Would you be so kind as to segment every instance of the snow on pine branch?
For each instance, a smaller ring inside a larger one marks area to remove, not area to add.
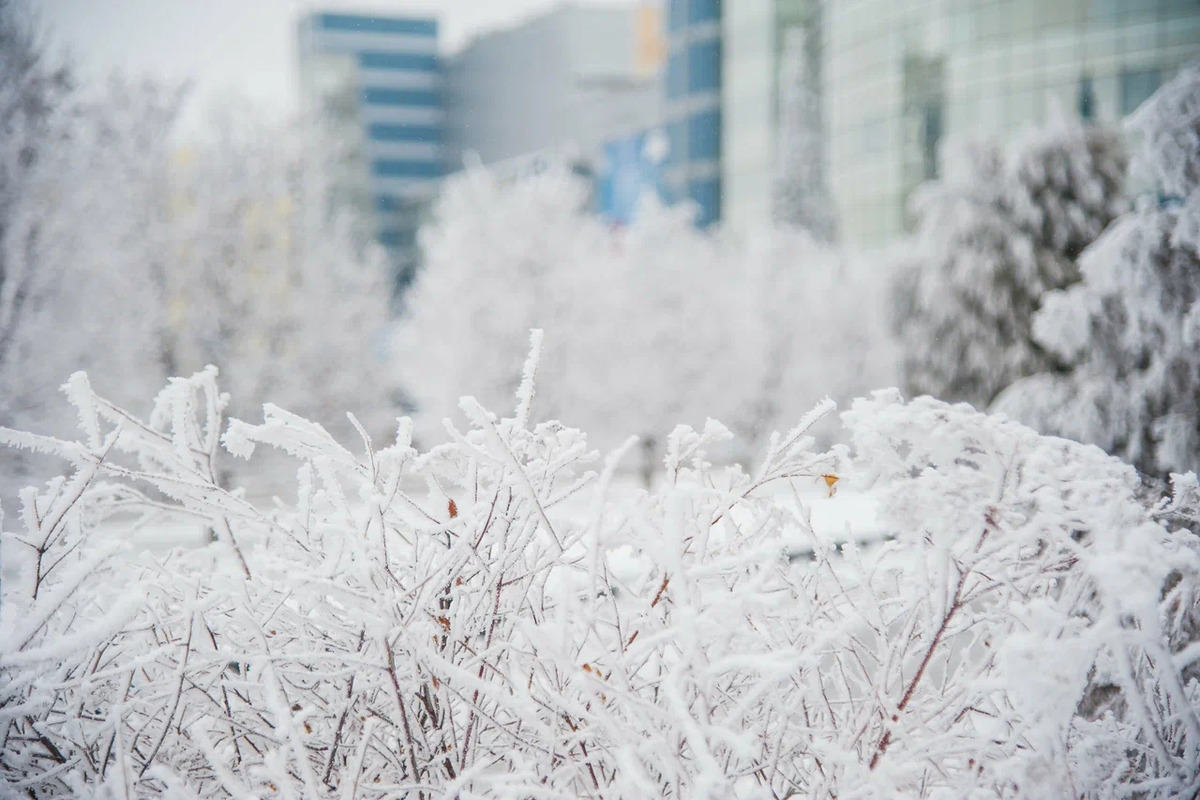
[[[925,398],[905,403],[892,392],[857,401],[841,418],[852,446],[819,451],[807,431],[834,408],[824,402],[787,435],[774,437],[759,468],[711,465],[706,452],[731,434],[712,419],[700,431],[679,425],[668,439],[661,488],[615,503],[609,492],[620,449],[595,476],[597,456],[579,430],[531,418],[538,337],[511,417],[501,418],[469,400],[447,443],[420,453],[404,420],[392,445],[377,450],[366,435],[348,448],[315,424],[269,405],[261,425],[232,421],[222,434],[226,448],[248,458],[260,444],[285,452],[298,463],[296,500],[262,514],[206,471],[225,403],[212,370],[170,384],[145,423],[98,398],[81,376],[68,385],[84,434],[74,443],[1,432],[4,443],[48,448],[68,461],[70,474],[26,495],[26,514],[3,536],[8,574],[0,607],[0,778],[7,790],[36,796],[355,797],[1170,797],[1200,782],[1199,550],[1194,536],[1157,520],[1195,516],[1196,478],[1180,476],[1176,501],[1149,511],[1139,504],[1134,470],[1094,448],[1043,437],[1011,421]],[[877,495],[888,543],[837,546],[812,528],[797,487],[834,483]],[[179,513],[203,516],[222,536],[210,547],[154,556],[122,545],[120,523],[158,524]],[[812,560],[788,559],[795,541],[811,543]]]

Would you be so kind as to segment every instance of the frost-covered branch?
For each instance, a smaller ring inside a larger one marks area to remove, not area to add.
[[[609,503],[617,453],[595,479],[595,454],[580,431],[533,419],[537,341],[510,417],[500,418],[474,403],[446,445],[419,452],[404,421],[392,445],[377,449],[364,431],[350,450],[320,426],[270,405],[261,424],[232,421],[221,436],[226,449],[243,458],[266,446],[298,461],[296,498],[262,514],[205,472],[224,402],[211,371],[170,384],[146,422],[97,398],[81,377],[69,384],[83,436],[75,443],[4,432],[5,442],[53,451],[75,470],[37,494],[4,543],[48,541],[42,556],[59,560],[31,594],[39,554],[16,544],[20,581],[5,581],[0,609],[0,781],[42,796],[136,795],[350,797],[438,796],[711,797],[980,796],[1173,797],[1200,780],[1200,627],[1196,623],[1200,554],[1194,534],[1157,521],[1195,517],[1195,477],[1180,477],[1173,503],[1147,511],[1135,471],[1096,449],[1041,436],[1013,422],[925,398],[905,403],[889,392],[856,402],[841,418],[850,446],[820,451],[808,431],[832,406],[823,404],[772,444],[757,469],[713,465],[708,453],[729,435],[716,421],[671,434],[659,489]],[[826,485],[876,496],[886,543],[840,546],[812,526],[786,485]],[[228,525],[228,541],[158,556],[119,547],[122,522],[166,509]],[[811,547],[811,561],[788,558],[797,541]]]

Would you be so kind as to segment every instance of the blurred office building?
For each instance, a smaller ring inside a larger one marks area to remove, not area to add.
[[[697,224],[704,226],[717,222],[722,217],[722,155],[731,156],[723,142],[723,106],[728,104],[723,95],[722,0],[669,0],[666,11],[668,56],[665,78],[665,123],[669,147],[664,175],[665,189],[669,198],[690,200],[698,206]],[[759,74],[764,77],[769,73],[764,69]]]
[[[411,279],[417,260],[416,234],[423,210],[443,173],[444,112],[442,98],[442,72],[438,54],[438,22],[432,18],[384,15],[313,12],[303,18],[300,27],[300,67],[302,94],[307,110],[323,121],[340,147],[333,202],[353,210],[365,236],[375,237],[392,255],[399,289]]]
[[[485,165],[521,163],[538,154],[570,152],[588,169],[592,168],[606,141],[655,125],[661,117],[662,96],[657,76],[664,56],[657,5],[648,2],[624,6],[566,4],[507,29],[481,35],[446,60],[446,169],[456,171],[475,158]]]
[[[1200,2],[1193,0],[716,0],[666,0],[669,55],[665,92],[671,151],[666,183],[680,195],[701,203],[703,224],[718,219],[735,228],[748,228],[771,218],[783,147],[798,139],[784,124],[802,126],[819,141],[815,180],[827,182],[843,240],[863,245],[882,244],[905,230],[907,198],[918,184],[938,175],[938,147],[949,137],[1011,134],[1028,125],[1044,124],[1056,114],[1111,120],[1129,113],[1189,60],[1200,56]],[[806,120],[785,114],[788,96],[811,94]],[[803,81],[800,93],[788,81]],[[803,68],[786,69],[789,60]]]

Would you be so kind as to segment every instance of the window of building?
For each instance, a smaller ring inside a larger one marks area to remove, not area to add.
[[[698,92],[716,90],[720,88],[721,64],[720,42],[715,40],[694,43],[689,47],[688,60],[688,93]]]
[[[695,114],[688,119],[688,160],[695,161],[715,160],[719,158],[720,150],[721,119],[718,111],[713,110]]]
[[[437,143],[441,141],[441,130],[437,126],[381,123],[373,123],[368,126],[368,138],[377,141],[395,141],[429,143]]]
[[[672,122],[667,125],[667,133],[669,148],[667,159],[668,165],[678,165],[683,163],[688,159],[687,138],[687,123],[681,119]]]
[[[438,91],[414,89],[399,89],[370,87],[362,90],[362,98],[365,103],[373,105],[392,105],[437,107],[441,105]]]
[[[1090,121],[1095,119],[1096,113],[1096,102],[1094,82],[1091,76],[1086,75],[1079,78],[1078,91],[1078,98],[1077,107],[1080,118],[1085,121]]]
[[[715,21],[719,22],[721,17],[721,0],[689,0],[689,24],[695,24],[705,22]]]
[[[686,26],[687,8],[688,0],[669,0],[667,12],[667,21],[668,31],[674,32],[682,29]]]
[[[691,181],[688,185],[688,197],[699,205],[699,213],[696,221],[699,226],[704,227],[709,226],[720,219],[721,186],[719,177]]]
[[[1161,70],[1155,69],[1122,72],[1120,78],[1120,92],[1121,112],[1123,116],[1131,113],[1154,93],[1161,84]]]
[[[666,91],[668,99],[674,99],[684,96],[687,92],[687,85],[685,68],[686,60],[682,52],[673,52],[668,59],[666,77]]]
[[[441,176],[442,170],[440,163],[433,161],[418,161],[398,159],[376,159],[371,162],[371,174],[376,176],[389,177],[416,178],[436,178]]]

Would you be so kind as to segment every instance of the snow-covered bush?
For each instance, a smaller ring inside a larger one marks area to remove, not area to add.
[[[757,435],[801,413],[828,393],[847,399],[877,386],[893,384],[891,336],[886,326],[884,282],[867,262],[829,249],[798,230],[764,229],[746,237],[696,231],[688,208],[645,203],[631,227],[614,231],[586,211],[587,185],[564,169],[555,169],[508,183],[480,169],[449,180],[423,236],[424,267],[408,297],[397,361],[418,409],[417,429],[422,438],[439,433],[438,421],[453,411],[460,393],[467,390],[490,407],[504,401],[517,385],[527,329],[545,328],[550,342],[542,360],[543,407],[549,419],[570,417],[605,448],[634,432],[657,461],[670,428],[680,420],[699,426],[708,414],[726,420],[738,431]]]
[[[1162,88],[1129,119],[1128,125],[1142,142],[1138,164],[1161,192],[1159,199],[1123,216],[1081,256],[1082,283],[1047,296],[1034,322],[1034,336],[1043,347],[1076,367],[1067,374],[1041,374],[1017,383],[997,399],[996,407],[1042,430],[1098,445],[1152,475],[1194,470],[1200,462],[1200,256],[1200,66],[1192,66]]]
[[[465,429],[448,424],[451,443],[418,453],[402,420],[395,442],[376,449],[366,435],[349,449],[312,423],[269,405],[262,425],[220,421],[226,403],[211,370],[170,383],[145,423],[97,398],[81,374],[66,385],[84,434],[76,443],[3,430],[3,441],[68,459],[73,472],[23,496],[24,508],[4,537],[6,571],[0,612],[0,774],[8,790],[37,796],[528,797],[1173,797],[1200,781],[1200,707],[1194,615],[1200,560],[1191,532],[1172,533],[1137,502],[1135,471],[1094,448],[1040,436],[1012,422],[923,397],[906,405],[889,392],[858,402],[842,417],[853,447],[818,452],[806,431],[833,407],[822,403],[788,434],[773,437],[759,468],[712,467],[705,453],[729,433],[716,421],[670,434],[660,489],[618,506],[604,502],[621,449],[594,472],[595,455],[580,431],[537,421],[531,357],[513,416],[501,419],[464,397]],[[813,531],[802,506],[773,487],[833,479],[877,493],[891,542],[867,550],[833,544]],[[265,444],[299,461],[297,499],[264,513],[215,483],[210,464],[219,441],[240,457]],[[182,514],[214,526],[219,541],[205,549],[154,556],[123,547],[120,527],[160,525]],[[1161,515],[1195,514],[1195,479]],[[785,543],[808,539],[813,559],[789,561]]]
[[[1114,130],[1063,122],[1045,130],[1030,131],[1007,146],[988,141],[968,143],[945,152],[945,178],[920,189],[913,204],[918,220],[914,240],[903,249],[896,292],[896,326],[905,346],[905,383],[913,394],[927,393],[947,400],[968,401],[982,408],[1015,379],[1065,366],[1034,339],[1031,321],[1046,292],[1071,285],[1080,278],[1075,259],[1125,207],[1121,193],[1127,161],[1122,144]]]

